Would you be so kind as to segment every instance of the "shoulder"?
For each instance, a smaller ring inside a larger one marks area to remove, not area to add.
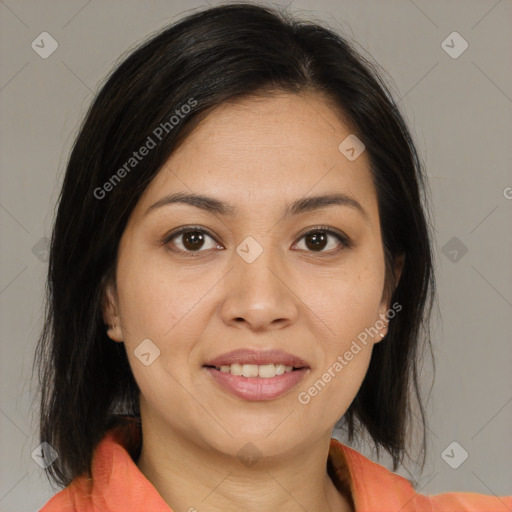
[[[39,512],[87,512],[132,511],[151,510],[151,512],[172,512],[168,506],[153,486],[140,471],[134,461],[131,454],[137,447],[139,440],[139,430],[135,421],[121,426],[117,426],[109,431],[99,443],[95,449],[91,467],[90,475],[77,476],[70,484],[50,499]]]
[[[447,511],[476,512],[508,512],[512,511],[512,496],[495,496],[466,492],[451,492],[431,496],[430,498],[433,506],[433,510]]]
[[[334,439],[331,443],[331,450],[342,453],[348,466],[351,480],[351,488],[357,512],[368,512],[378,510],[409,512],[508,512],[512,511],[512,496],[504,496],[500,497],[466,492],[453,492],[434,495],[421,494],[416,491],[409,480],[372,461],[353,449]]]
[[[79,477],[66,487],[56,494],[41,508],[39,512],[92,512],[98,510],[93,506],[91,487],[87,479],[83,477]]]

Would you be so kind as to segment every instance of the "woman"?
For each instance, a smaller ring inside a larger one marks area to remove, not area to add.
[[[42,391],[41,434],[49,475],[64,488],[43,507],[42,511],[179,511],[276,510],[339,511],[508,510],[512,498],[453,492],[432,497],[417,494],[409,482],[330,437],[335,424],[347,427],[350,439],[366,430],[377,447],[390,452],[396,469],[406,453],[412,401],[416,397],[423,418],[417,374],[421,334],[429,347],[428,321],[435,291],[424,178],[408,129],[378,74],[335,33],[263,7],[232,4],[204,10],[155,35],[120,64],[101,89],[82,126],[68,163],[51,244],[47,322],[38,347]]]

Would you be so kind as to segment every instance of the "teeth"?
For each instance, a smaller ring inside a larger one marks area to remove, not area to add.
[[[245,364],[238,364],[237,363],[230,365],[224,365],[215,368],[225,373],[230,373],[234,375],[247,377],[248,378],[254,377],[267,378],[271,378],[277,375],[281,375],[287,372],[291,372],[294,368],[291,366],[286,366],[283,364],[267,364],[263,365]]]
[[[242,375],[245,377],[257,377],[258,375],[258,365],[243,364],[242,369]]]

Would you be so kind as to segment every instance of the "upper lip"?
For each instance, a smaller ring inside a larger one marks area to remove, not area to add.
[[[214,366],[219,367],[224,365],[239,364],[252,364],[256,365],[275,364],[282,364],[296,368],[309,368],[308,364],[303,360],[297,356],[280,350],[271,350],[259,351],[248,349],[239,349],[226,353],[222,354],[211,360],[205,363],[205,366]]]

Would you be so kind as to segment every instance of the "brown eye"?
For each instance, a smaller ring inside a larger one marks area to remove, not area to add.
[[[203,233],[196,231],[192,232],[187,232],[182,234],[182,243],[185,248],[192,251],[199,250],[204,244],[204,237]]]
[[[305,240],[306,246],[310,249],[314,251],[318,250],[320,251],[324,249],[327,243],[328,236],[323,232],[315,232],[306,235]]]
[[[341,248],[350,246],[349,245],[348,239],[337,233],[329,229],[319,229],[319,228],[310,231],[302,236],[300,240],[304,239],[306,250],[314,252],[336,252],[336,250],[341,244]],[[330,239],[336,239],[338,243],[331,241],[330,243]]]
[[[189,253],[198,252],[202,252],[205,250],[215,248],[221,248],[212,236],[202,229],[196,229],[188,227],[173,233],[164,240],[165,245],[170,243],[178,249],[178,252]]]

